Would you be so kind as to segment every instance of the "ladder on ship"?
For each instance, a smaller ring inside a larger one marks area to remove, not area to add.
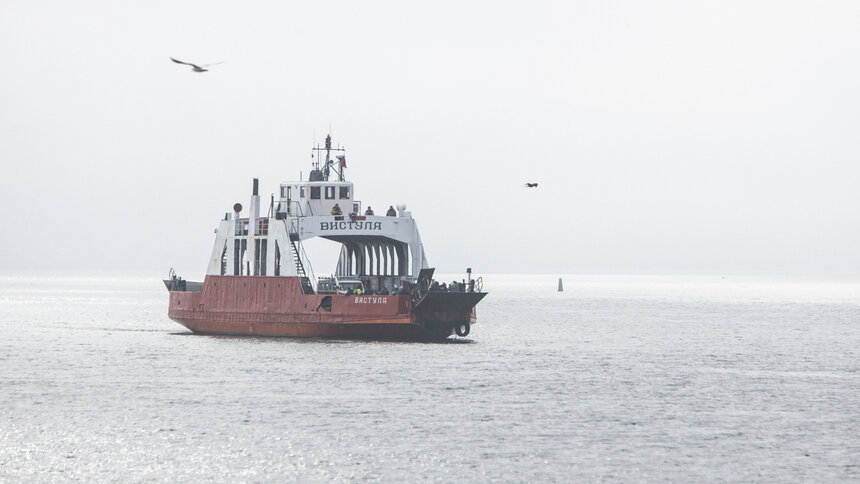
[[[297,274],[300,278],[301,286],[303,294],[313,294],[314,292],[313,286],[304,267],[297,244],[298,238],[298,234],[290,234],[290,242],[292,254],[295,261]]]

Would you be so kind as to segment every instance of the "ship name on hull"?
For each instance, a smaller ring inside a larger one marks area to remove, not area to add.
[[[331,230],[382,230],[382,222],[358,221],[335,221],[333,222],[320,222],[320,231]]]
[[[386,304],[388,298],[384,297],[378,297],[360,296],[356,296],[355,299],[355,303],[362,304]]]

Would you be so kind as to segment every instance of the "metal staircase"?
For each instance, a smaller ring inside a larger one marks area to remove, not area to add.
[[[296,264],[296,272],[300,279],[303,294],[313,294],[314,290],[310,278],[305,270],[298,248],[295,241],[291,240],[290,243],[293,257]]]
[[[298,234],[294,230],[290,230],[289,235],[292,255],[296,265],[296,272],[300,279],[303,294],[315,294],[314,285],[312,281],[313,275],[312,270],[306,271],[303,260],[307,258],[306,255],[302,257],[304,252],[297,243],[299,240]],[[295,229],[294,228],[291,223],[291,229]]]
[[[299,255],[299,252],[295,242],[291,240],[291,244],[292,254],[295,261],[296,267],[296,271],[299,277],[307,277],[303,264]]]

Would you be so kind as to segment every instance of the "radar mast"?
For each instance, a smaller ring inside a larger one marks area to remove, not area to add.
[[[327,134],[324,147],[317,146],[311,149],[318,155],[312,154],[312,158],[316,158],[313,164],[314,170],[311,172],[309,181],[329,181],[331,170],[337,174],[337,181],[344,181],[344,169],[346,168],[345,149],[339,145],[337,148],[332,148],[331,135]],[[325,160],[321,169],[319,160],[321,152],[325,151]],[[331,159],[332,151],[342,153],[335,156],[336,161]]]

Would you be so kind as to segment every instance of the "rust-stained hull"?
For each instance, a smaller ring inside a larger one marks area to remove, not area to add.
[[[223,276],[207,275],[200,292],[170,291],[169,317],[195,333],[266,336],[394,339],[420,340],[425,339],[442,339],[452,334],[454,325],[465,322],[476,323],[476,314],[474,305],[467,308],[461,303],[448,312],[435,307],[433,312],[415,312],[409,295],[378,295],[302,294],[299,278],[294,277],[250,276]],[[326,297],[331,298],[331,310],[327,311],[320,305]]]

